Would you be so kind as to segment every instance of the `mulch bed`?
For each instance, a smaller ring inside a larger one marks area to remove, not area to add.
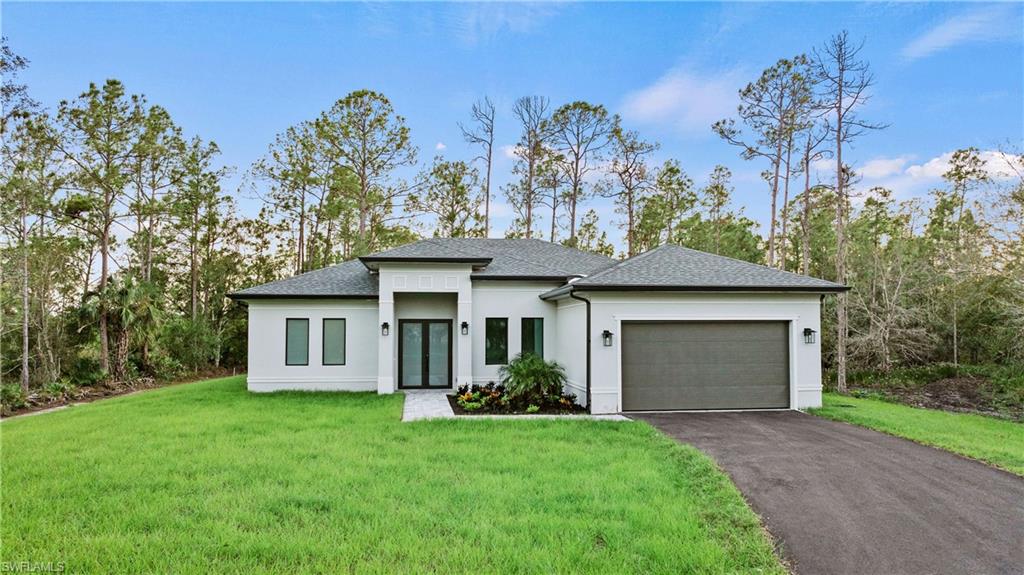
[[[537,414],[554,415],[587,414],[587,409],[574,403],[572,409],[568,409],[547,407],[542,407],[539,411],[531,413],[522,410],[518,411],[490,411],[483,409],[471,411],[467,411],[458,404],[457,398],[453,395],[446,395],[447,398],[456,416],[464,415],[468,416],[481,415],[539,415]]]
[[[88,386],[84,386],[77,389],[74,394],[60,398],[47,398],[36,393],[29,395],[26,406],[4,414],[3,419],[57,408],[74,404],[82,404],[151,389],[196,382],[207,379],[230,376],[237,374],[230,369],[211,369],[195,374],[183,379],[170,381],[156,381],[151,378],[141,378],[129,383]]]
[[[891,399],[911,406],[955,412],[980,414],[1020,420],[1024,419],[1024,412],[1019,409],[1001,409],[996,404],[988,385],[988,378],[966,376],[935,380],[919,387],[907,388],[886,388],[862,387],[858,389],[880,393]]]

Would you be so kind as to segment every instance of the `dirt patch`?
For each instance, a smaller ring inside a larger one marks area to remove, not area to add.
[[[987,378],[971,376],[938,379],[918,387],[882,388],[864,387],[860,390],[878,393],[888,398],[911,406],[956,412],[981,414],[1020,420],[1024,419],[1024,412],[1017,408],[1000,407],[997,403]]]
[[[483,409],[471,411],[467,411],[459,405],[457,398],[453,395],[446,395],[447,398],[453,410],[456,415],[527,415],[534,414],[557,415],[580,414],[587,414],[587,410],[583,407],[575,404],[567,408],[542,407],[539,411],[529,413],[523,410],[513,411],[492,411]]]

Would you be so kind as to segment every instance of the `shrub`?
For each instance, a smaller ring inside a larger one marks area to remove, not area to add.
[[[75,386],[94,386],[100,384],[106,379],[106,375],[101,368],[98,359],[86,356],[78,356],[73,362],[68,372],[68,378]]]
[[[532,404],[527,407],[526,412],[531,414],[536,413],[540,411],[540,407],[538,405]]]
[[[11,384],[0,384],[0,412],[6,415],[26,405],[26,395],[19,384],[13,383]]]
[[[60,400],[74,397],[78,387],[74,383],[67,379],[60,379],[62,380],[48,383],[42,387],[42,395],[51,400]]]
[[[532,353],[521,353],[500,369],[501,383],[507,390],[510,398],[526,400],[537,399],[542,400],[551,396],[559,396],[566,382],[566,376],[564,368],[555,361],[547,361]]]

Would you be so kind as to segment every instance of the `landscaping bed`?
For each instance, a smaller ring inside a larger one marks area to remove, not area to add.
[[[448,400],[456,415],[477,415],[500,414],[519,415],[542,414],[588,414],[587,409],[577,404],[575,396],[571,394],[559,394],[531,400],[518,401],[510,399],[505,388],[492,382],[484,386],[461,386],[455,395],[447,395]]]
[[[499,370],[500,383],[491,382],[486,385],[464,385],[459,387],[455,396],[450,396],[449,400],[456,415],[506,414],[561,414],[584,413],[585,409],[577,405],[575,395],[563,393],[567,380],[564,368],[555,361],[547,361],[537,355],[528,352],[519,354]]]

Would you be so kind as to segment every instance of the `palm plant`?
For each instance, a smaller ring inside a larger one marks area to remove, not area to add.
[[[510,398],[518,400],[527,400],[535,398],[543,398],[560,394],[566,382],[566,375],[564,367],[555,361],[547,361],[535,354],[528,352],[519,354],[499,370],[502,385],[504,385]]]

